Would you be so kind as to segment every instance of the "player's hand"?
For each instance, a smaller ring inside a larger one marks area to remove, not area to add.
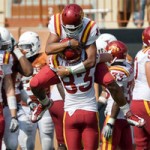
[[[18,131],[17,130],[19,126],[18,120],[14,117],[12,117],[9,129],[10,129],[11,133],[12,132]]]
[[[67,67],[62,66],[58,66],[57,71],[56,72],[58,76],[63,77],[69,75],[70,73],[69,69],[65,68]]]
[[[102,131],[102,133],[106,139],[107,140],[112,136],[113,130],[113,125],[112,125],[109,123],[107,123],[104,127]]]
[[[72,48],[76,48],[79,47],[79,41],[75,39],[70,39],[70,44]]]
[[[103,53],[99,54],[100,59],[100,63],[105,62],[111,62],[113,60],[113,56],[111,54],[107,53]]]

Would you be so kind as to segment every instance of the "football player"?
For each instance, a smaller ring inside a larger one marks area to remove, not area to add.
[[[39,35],[35,32],[29,31],[25,31],[27,32],[22,33],[19,39],[18,43],[18,47],[32,65],[33,69],[33,74],[27,77],[20,74],[18,74],[18,76],[22,75],[21,76],[19,83],[21,84],[21,104],[26,116],[21,116],[18,118],[20,123],[20,130],[18,138],[20,147],[23,149],[34,149],[35,145],[35,137],[37,129],[39,130],[40,139],[42,147],[42,149],[47,150],[53,149],[53,141],[54,127],[52,119],[48,110],[45,113],[40,121],[36,123],[32,123],[31,120],[31,115],[32,111],[36,105],[40,104],[39,103],[37,99],[33,94],[30,88],[29,83],[31,79],[34,75],[38,73],[38,72],[47,62],[47,57],[45,53],[39,53],[41,46]],[[46,88],[46,94],[47,94],[49,98],[50,94],[50,88]],[[16,79],[16,84],[18,84],[17,81]]]
[[[23,117],[24,112],[20,104],[20,92],[17,88],[18,85],[16,84],[15,83],[16,79],[18,81],[19,79],[19,77],[16,78],[17,73],[19,72],[25,76],[29,76],[33,73],[33,69],[31,64],[26,58],[20,50],[20,49],[16,47],[16,41],[11,33],[10,35],[9,33],[9,39],[11,39],[11,50],[10,50],[13,57],[12,75],[13,83],[13,84],[17,85],[15,87],[15,93],[17,100],[17,115],[18,119],[22,114]],[[9,109],[7,102],[7,98],[4,90],[3,89],[2,94],[4,102],[4,107],[3,111],[5,119],[5,125],[4,138],[4,142],[3,147],[6,147],[6,149],[13,149],[13,150],[17,149],[18,145],[18,138],[19,130],[16,130],[18,131],[11,133],[13,132],[9,131],[10,121],[11,123],[11,117]],[[5,28],[1,28],[1,32],[7,33]],[[2,35],[5,37],[3,33]],[[8,41],[7,44],[9,44]],[[29,67],[26,67],[27,66]]]
[[[134,139],[136,147],[137,150],[144,149],[150,149],[150,143],[149,145],[150,137],[150,125],[149,127],[150,121],[150,116],[149,118],[150,112],[150,69],[150,27],[148,27],[143,30],[142,35],[143,48],[136,54],[134,64],[134,71],[135,83],[133,91],[133,99],[131,102],[131,111],[136,114],[139,115],[145,119],[146,123],[144,127],[142,128],[133,127],[134,131]]]
[[[79,5],[75,4],[68,4],[64,9],[61,14],[57,14],[52,16],[49,23],[50,34],[47,43],[46,52],[48,55],[52,54],[56,54],[62,52],[65,48],[70,47],[74,49],[83,48],[86,52],[86,59],[75,65],[67,67],[59,65],[59,67],[54,70],[51,69],[47,66],[43,68],[37,75],[33,77],[30,83],[31,88],[33,93],[37,96],[41,104],[37,106],[37,110],[36,108],[32,119],[34,122],[39,120],[42,116],[46,109],[51,106],[51,102],[49,100],[46,96],[44,90],[45,85],[48,83],[52,85],[60,82],[57,77],[56,73],[61,76],[61,74],[66,75],[70,74],[74,75],[75,74],[84,72],[91,68],[95,66],[96,62],[97,51],[95,41],[99,37],[100,33],[99,29],[95,22],[83,16],[84,15],[83,10]],[[125,99],[121,89],[117,84],[112,76],[109,72],[107,66],[99,63],[96,68],[95,79],[97,83],[107,86],[117,104],[118,104],[126,116],[127,112],[130,112],[129,106]],[[141,120],[133,114],[127,116],[127,120],[136,120],[139,124],[139,126],[143,126],[142,120]],[[62,43],[59,42],[60,40],[68,37],[72,39]],[[122,97],[122,99],[119,98]],[[42,105],[42,110],[41,108]]]
[[[0,132],[0,147],[1,147],[3,135],[4,134],[5,124],[3,113],[3,107],[4,105],[3,100],[4,100],[2,96],[2,87],[4,88],[7,100],[7,104],[9,109],[10,117],[11,115],[10,120],[8,130],[10,130],[10,132],[14,132],[17,131],[18,127],[17,112],[17,104],[15,95],[15,91],[11,74],[12,74],[12,72],[13,58],[11,54],[12,46],[11,36],[9,31],[5,28],[4,27],[0,27],[0,73],[1,71],[0,76],[1,80],[0,81],[1,94],[0,95],[0,121],[1,125]]]
[[[107,105],[105,109],[105,115],[106,117],[102,133],[102,141],[101,150],[105,150],[109,149],[114,150],[118,147],[121,149],[125,149],[132,150],[132,137],[130,125],[128,123],[122,112],[114,105],[114,101],[111,95],[107,89],[105,90],[108,92],[107,97]],[[118,84],[122,89],[128,103],[131,101],[132,97],[132,91],[134,83],[134,73],[132,65],[129,64],[126,60],[126,56],[128,52],[128,48],[127,47],[123,42],[119,41],[113,41],[109,43],[108,43],[106,47],[107,52],[112,54],[114,60],[112,61],[110,67],[109,65],[109,69],[111,73],[114,77]]]
[[[84,149],[90,149],[95,150],[98,148],[99,144],[98,139],[99,141],[99,123],[98,118],[97,105],[94,90],[94,77],[93,75],[95,71],[96,66],[84,72],[76,74],[69,74],[64,76],[64,75],[60,76],[60,79],[63,85],[65,93],[64,108],[64,116],[63,123],[64,129],[63,131],[67,149],[74,150],[82,149],[84,146]],[[76,58],[69,60],[70,56],[71,55],[66,55],[65,58],[60,55],[51,55],[50,58],[50,67],[56,69],[60,64],[63,66],[69,67],[73,65],[78,64],[83,60],[86,58],[85,50],[81,49],[78,48],[79,54]],[[71,51],[69,47],[68,50],[66,48],[65,52]],[[77,51],[74,48],[73,51]]]

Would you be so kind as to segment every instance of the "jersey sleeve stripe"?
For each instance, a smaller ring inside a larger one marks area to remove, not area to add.
[[[118,67],[112,66],[108,69],[111,71],[112,70],[116,70],[124,72],[126,75],[127,76],[129,77],[130,73],[126,70],[124,68],[120,67],[116,66]]]
[[[3,60],[4,64],[8,64],[9,62],[10,56],[10,52],[6,52],[4,55]]]
[[[88,39],[90,32],[95,23],[94,21],[89,21],[85,28],[85,30],[83,32],[81,39],[81,43],[86,43]]]
[[[53,60],[52,58],[53,62],[54,68],[57,68],[59,65],[58,61],[57,58],[58,60],[58,55],[56,54],[54,55],[53,56]]]
[[[58,36],[61,36],[61,27],[60,14],[56,14],[54,17],[54,23],[55,31]]]

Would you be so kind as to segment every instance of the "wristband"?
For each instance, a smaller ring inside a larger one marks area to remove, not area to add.
[[[113,128],[113,125],[109,123],[107,123],[107,126],[111,126],[109,127]]]
[[[18,120],[16,116],[14,116],[10,118],[14,119]]]
[[[110,117],[111,118],[109,118],[107,123],[109,124],[114,125],[115,121],[115,119]]]
[[[16,97],[14,96],[8,96],[7,99],[8,105],[10,110],[11,109],[17,109],[17,104]]]
[[[18,60],[23,56],[24,56],[22,52],[21,52],[19,48],[16,48],[13,52],[17,58]]]
[[[87,71],[86,70],[84,65],[83,62],[80,63],[74,66],[69,67],[65,67],[70,70],[68,71],[72,74],[76,74],[79,73]]]

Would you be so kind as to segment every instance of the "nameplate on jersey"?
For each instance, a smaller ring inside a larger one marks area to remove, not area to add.
[[[55,31],[58,36],[61,36],[61,31],[62,33],[61,29],[61,25],[60,14],[56,14],[55,16],[54,14],[54,25]]]
[[[11,54],[9,53],[11,52],[1,51],[0,52],[0,65],[7,64],[9,64]]]
[[[94,21],[90,20],[87,24],[82,34],[81,41],[81,43],[86,44],[87,41],[89,37],[91,30],[95,23]]]

